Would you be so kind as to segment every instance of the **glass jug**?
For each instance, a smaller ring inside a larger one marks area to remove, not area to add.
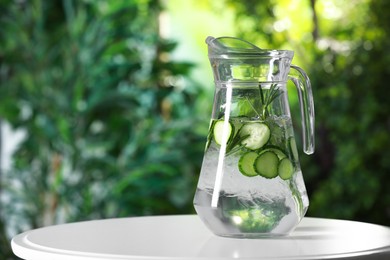
[[[225,237],[247,238],[270,237],[287,235],[296,227],[307,211],[309,202],[300,167],[291,119],[286,87],[287,78],[293,81],[298,90],[302,121],[304,153],[311,155],[314,151],[314,108],[311,87],[309,79],[303,70],[291,64],[294,52],[286,50],[264,50],[246,41],[231,37],[209,37],[205,40],[208,45],[208,54],[212,68],[216,87],[209,131],[200,175],[194,200],[194,206],[198,215],[208,228],[216,234]]]

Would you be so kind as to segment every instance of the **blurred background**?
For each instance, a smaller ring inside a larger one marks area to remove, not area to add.
[[[12,235],[26,230],[60,223],[93,219],[168,214],[194,214],[192,201],[198,178],[210,117],[214,86],[204,41],[207,36],[234,36],[243,38],[263,48],[295,50],[293,63],[303,68],[311,78],[316,109],[316,153],[310,157],[300,152],[301,166],[311,202],[307,216],[346,219],[390,225],[390,93],[388,89],[390,77],[390,1],[384,0],[249,0],[243,1],[181,0],[0,0],[0,207],[0,259],[14,259],[9,244]],[[301,135],[299,107],[294,87],[289,87],[289,95],[297,140]]]

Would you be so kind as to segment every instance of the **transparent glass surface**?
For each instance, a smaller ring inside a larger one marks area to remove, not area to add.
[[[219,236],[246,238],[251,238],[287,235],[295,228],[306,213],[309,203],[300,166],[287,96],[286,83],[287,79],[291,79],[297,87],[300,98],[305,152],[310,153],[314,152],[314,111],[309,80],[302,70],[294,66],[295,74],[290,73],[290,66],[293,55],[293,51],[263,50],[245,41],[229,37],[216,38],[208,37],[206,41],[209,46],[209,56],[215,79],[215,92],[213,108],[202,167],[194,200],[194,206],[199,216],[209,229]]]

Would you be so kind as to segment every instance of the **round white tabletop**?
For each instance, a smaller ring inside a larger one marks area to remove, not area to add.
[[[71,260],[104,259],[108,260],[127,259],[162,260],[172,259],[201,260],[236,259],[338,259],[390,259],[390,228],[378,225],[352,221],[312,218],[304,218],[297,228],[290,236],[276,239],[237,239],[218,237],[212,234],[201,222],[196,215],[180,215],[176,216],[155,216],[99,220],[66,224],[41,228],[26,232],[13,237],[11,244],[14,253],[21,258],[29,260],[64,259]]]

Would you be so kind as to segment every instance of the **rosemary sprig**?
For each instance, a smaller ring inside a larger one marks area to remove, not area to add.
[[[260,83],[259,84],[259,90],[262,104],[264,104],[264,95],[263,90]]]
[[[243,143],[241,142],[250,136],[248,135],[241,136],[240,131],[241,133],[241,127],[234,136],[232,140],[227,144],[226,151],[226,155],[232,154],[233,153],[241,149],[244,146],[240,143]]]
[[[259,118],[261,117],[260,113],[258,111],[249,99],[248,97],[245,97],[247,102],[248,102],[248,103],[250,107],[256,114]]]
[[[269,110],[268,106],[278,97],[280,96],[282,92],[278,91],[277,86],[277,84],[272,84],[268,92],[264,94],[260,83],[259,85],[259,89],[260,95],[262,102],[262,109],[260,115],[261,113],[261,119],[264,120],[269,116]]]
[[[261,120],[265,120],[269,115],[269,107],[272,102],[278,97],[282,94],[281,93],[277,87],[277,84],[272,84],[270,87],[268,92],[265,92],[261,86],[261,84],[259,84],[259,94],[261,101],[261,106],[259,107],[254,105],[248,97],[246,97],[246,101],[249,103],[250,107],[256,114]]]

